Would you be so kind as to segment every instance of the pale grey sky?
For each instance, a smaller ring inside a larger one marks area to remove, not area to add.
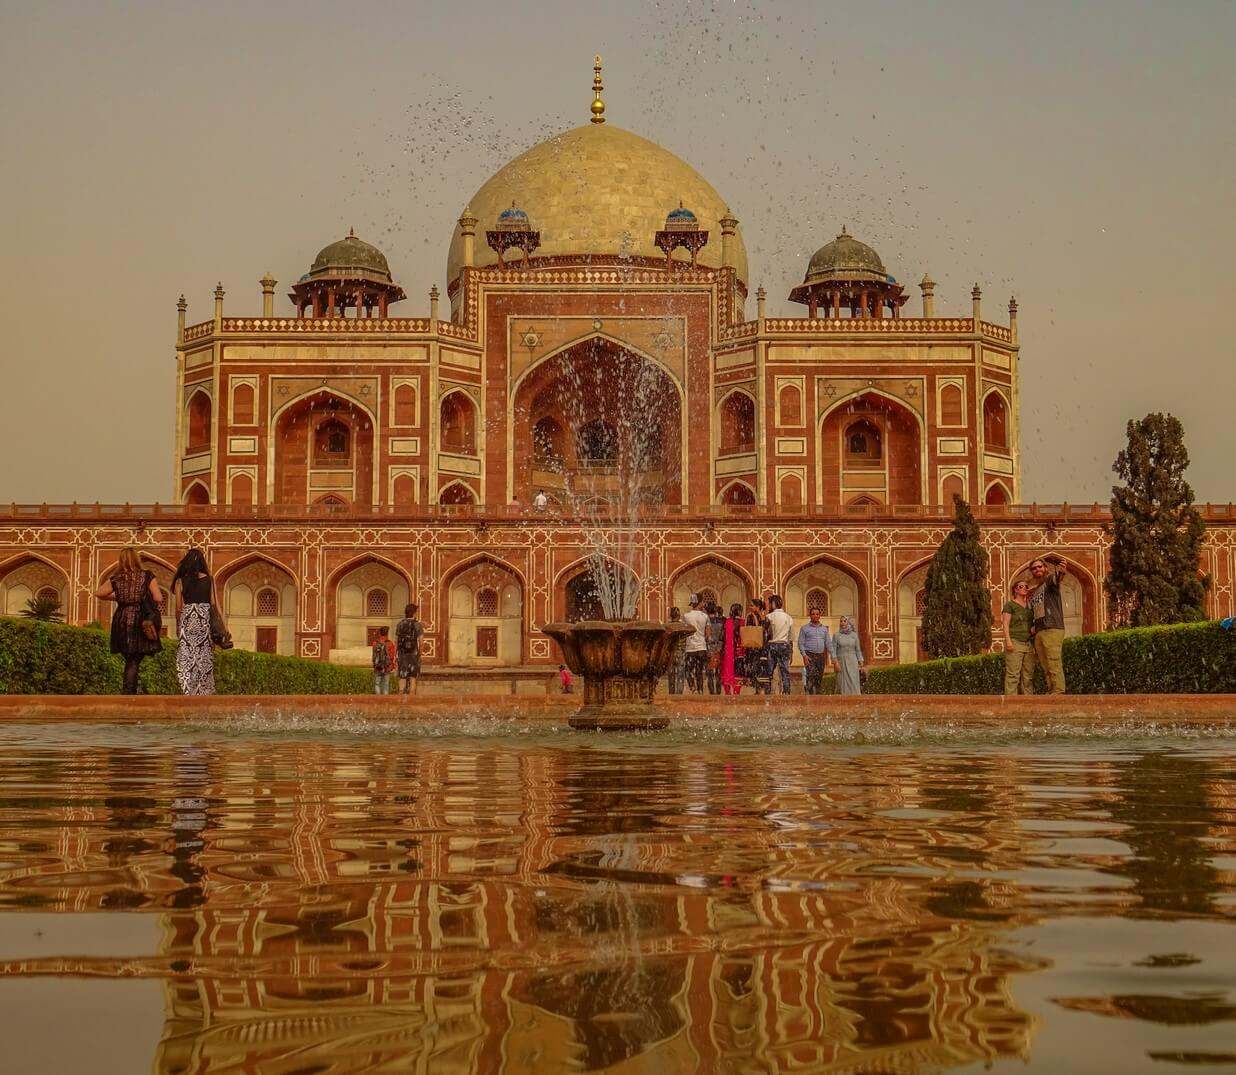
[[[593,53],[604,54],[608,120],[663,144],[707,176],[739,217],[751,257],[752,285],[768,288],[770,314],[801,312],[785,300],[811,253],[845,226],[877,249],[899,280],[937,279],[937,311],[968,313],[971,284],[981,282],[987,315],[1002,322],[1010,293],[1021,303],[1024,495],[1028,501],[1106,501],[1127,418],[1167,409],[1184,420],[1199,500],[1236,498],[1230,467],[1236,348],[1226,317],[1236,258],[1236,64],[1236,3],[910,3],[867,6],[807,2],[453,3],[183,2],[1,3],[0,219],[10,254],[0,266],[1,501],[170,501],[176,297],[187,294],[190,323],[209,317],[215,281],[223,280],[229,315],[260,313],[259,278],[269,269],[280,280],[278,304],[319,248],[354,228],[385,251],[409,298],[399,310],[423,314],[430,284],[442,285],[451,228],[468,196],[494,171],[528,144],[587,121]]]

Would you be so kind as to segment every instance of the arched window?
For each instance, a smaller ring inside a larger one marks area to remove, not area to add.
[[[1001,482],[995,482],[988,489],[986,493],[985,500],[986,504],[999,506],[1008,505],[1011,501],[1007,490]]]
[[[952,507],[954,495],[965,498],[964,480],[958,475],[953,474],[945,477],[942,484],[942,500],[944,507]]]
[[[476,408],[471,399],[462,391],[456,391],[447,395],[442,401],[440,408],[440,424],[441,446],[444,451],[463,454],[471,454],[475,453],[476,437],[475,424]]]
[[[809,615],[812,610],[818,610],[822,616],[827,616],[829,612],[829,596],[827,591],[820,587],[816,587],[809,590],[806,596],[805,606]]]
[[[582,465],[609,466],[617,464],[619,453],[619,440],[617,430],[613,424],[601,419],[596,419],[581,426],[577,435],[577,454]]]
[[[277,590],[271,587],[266,587],[259,590],[256,596],[255,607],[257,617],[278,617],[280,613],[280,598]]]
[[[965,424],[963,414],[963,395],[960,386],[953,384],[947,384],[941,388],[939,396],[941,426],[961,426]]]
[[[402,474],[395,477],[393,485],[393,500],[396,505],[412,504],[417,502],[417,491],[416,482],[413,476],[408,474]]]
[[[462,483],[456,482],[449,485],[440,492],[439,503],[443,505],[471,505],[475,503],[475,499],[470,489]]]
[[[210,446],[212,408],[209,396],[204,392],[199,391],[192,396],[188,408],[187,450],[191,452],[203,450]]]
[[[337,418],[329,418],[318,425],[314,440],[314,465],[321,467],[342,467],[350,465],[351,457],[351,441],[350,430],[347,424]]]
[[[235,425],[253,425],[255,418],[255,395],[253,385],[246,383],[240,383],[233,388],[232,397],[232,420]]]
[[[37,603],[51,602],[60,602],[60,596],[59,592],[56,588],[49,586],[45,586],[38,589],[35,593],[34,598]]]
[[[801,506],[803,500],[801,479],[796,475],[785,475],[781,480],[779,501],[781,505],[791,507]]]
[[[779,414],[781,424],[787,426],[800,426],[802,422],[802,404],[801,393],[798,387],[794,385],[784,385],[779,392]]]
[[[753,398],[744,392],[732,392],[722,403],[720,415],[720,454],[742,454],[754,451],[755,422],[755,406]]]
[[[860,419],[847,427],[843,435],[844,447],[844,462],[846,467],[879,467],[883,461],[881,432],[875,424],[866,419]]]
[[[700,607],[705,610],[711,605],[718,604],[716,593],[713,589],[705,587],[697,592],[700,599]]]
[[[415,386],[408,384],[400,384],[394,389],[393,398],[393,421],[394,425],[403,427],[416,425],[417,400]]]
[[[983,409],[985,447],[1000,450],[1008,450],[1008,431],[1007,408],[1003,399],[998,392],[992,392],[985,398]]]
[[[250,506],[254,503],[252,478],[246,474],[240,474],[232,478],[231,485],[231,504],[238,506]]]
[[[533,427],[533,439],[534,461],[538,464],[551,466],[561,461],[563,453],[563,430],[561,424],[552,416],[545,416],[538,420]]]
[[[499,609],[499,600],[497,591],[489,587],[485,587],[478,590],[475,595],[475,615],[487,617],[497,616]]]
[[[720,498],[722,504],[734,506],[753,506],[756,502],[755,492],[743,482],[733,482],[724,489]]]
[[[365,597],[366,617],[383,617],[389,615],[389,594],[385,589],[373,588],[366,593]]]
[[[191,505],[206,505],[210,503],[209,493],[206,487],[199,482],[194,482],[190,487],[185,496],[185,503]]]

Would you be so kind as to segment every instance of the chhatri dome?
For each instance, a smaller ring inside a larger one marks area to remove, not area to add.
[[[368,277],[390,282],[392,278],[386,257],[378,248],[360,239],[350,230],[349,235],[326,246],[317,255],[304,279],[319,277],[351,278]]]
[[[706,179],[674,154],[653,142],[603,121],[598,72],[592,122],[550,138],[514,158],[490,178],[468,202],[468,212],[485,226],[515,205],[534,221],[541,237],[537,258],[592,255],[635,256],[665,260],[653,239],[666,226],[667,212],[679,205],[689,206],[702,230],[710,231],[715,239],[698,252],[698,263],[705,267],[718,267],[722,264],[721,219],[730,216],[726,203]],[[456,226],[448,252],[447,283],[457,280],[465,257],[462,230]],[[749,266],[740,230],[732,238],[732,259],[739,280],[746,284]],[[479,266],[497,265],[497,253],[477,242],[474,263]]]
[[[833,240],[817,250],[811,258],[804,282],[808,284],[827,279],[855,280],[869,276],[881,282],[888,281],[888,275],[881,258],[873,248],[849,235],[843,226],[841,233]]]

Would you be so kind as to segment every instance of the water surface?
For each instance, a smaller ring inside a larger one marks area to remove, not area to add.
[[[540,726],[461,719],[404,727],[288,717],[199,728],[155,725],[0,727],[0,994],[11,1070],[117,1073],[640,1072],[1198,1071],[1236,1068],[1236,737],[1218,730],[1110,728],[985,731],[947,725],[691,721],[658,738],[573,736]]]

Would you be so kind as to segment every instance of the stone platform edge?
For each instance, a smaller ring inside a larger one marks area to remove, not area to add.
[[[738,696],[660,696],[656,708],[685,719],[758,711],[769,716],[892,720],[914,718],[987,722],[1004,720],[1089,723],[1127,719],[1170,724],[1193,723],[1236,725],[1236,694],[1213,695],[1179,694],[1132,694],[1011,697],[986,695]],[[418,720],[465,715],[562,723],[583,702],[580,695],[519,696],[433,695],[404,698],[398,695],[222,695],[203,697],[168,695],[0,695],[0,724],[39,722],[101,722],[204,721],[289,712],[326,716],[338,712],[384,720]]]

